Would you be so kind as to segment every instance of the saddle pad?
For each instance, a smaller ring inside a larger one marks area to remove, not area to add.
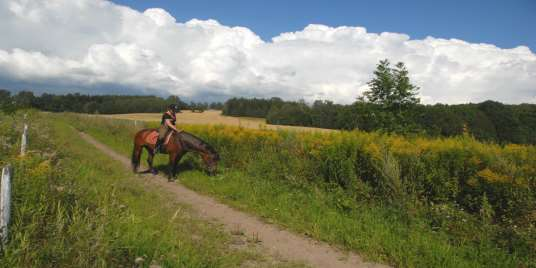
[[[156,144],[159,134],[157,131],[153,131],[149,133],[146,140],[151,144]]]
[[[146,140],[151,144],[156,144],[159,134],[157,130],[153,130],[155,131],[150,132],[147,136]],[[164,141],[164,144],[168,144],[171,136],[174,133],[169,133]]]

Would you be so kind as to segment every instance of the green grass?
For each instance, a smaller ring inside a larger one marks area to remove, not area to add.
[[[180,174],[180,181],[190,188],[216,197],[223,202],[245,211],[259,215],[269,222],[273,222],[295,231],[349,250],[354,250],[371,260],[382,262],[402,267],[510,267],[523,266],[536,267],[536,260],[524,255],[519,255],[501,248],[488,237],[488,231],[465,212],[457,212],[446,224],[452,231],[437,230],[431,227],[431,222],[421,210],[413,211],[411,207],[398,206],[376,199],[357,202],[338,186],[313,183],[293,182],[291,178],[283,180],[263,175],[264,167],[251,166],[245,169],[235,168],[230,165],[225,167],[217,177],[209,177],[197,169],[187,170]],[[71,123],[124,155],[130,154],[134,129],[129,121],[113,121],[101,119],[82,120],[77,116],[67,115]],[[183,160],[189,166],[197,167],[200,161],[195,157],[191,156]],[[156,160],[157,165],[166,163],[166,158],[160,155]],[[459,231],[460,235],[452,234]],[[257,165],[270,164],[266,162]]]
[[[15,171],[13,190],[13,212],[10,241],[0,252],[0,267],[134,267],[136,258],[144,258],[142,266],[147,267],[152,263],[167,267],[236,267],[246,262],[253,262],[259,265],[293,267],[297,264],[270,262],[252,249],[231,249],[231,237],[216,225],[192,218],[189,207],[170,201],[171,197],[132,178],[132,174],[123,168],[120,163],[112,160],[82,140],[74,129],[61,118],[46,114],[31,114],[32,122],[30,130],[30,153],[25,157],[17,157],[17,139],[21,130],[20,116],[15,120],[0,114],[0,142],[0,164],[12,163]]]
[[[335,244],[364,254],[370,259],[384,262],[403,267],[495,267],[516,266],[516,260],[489,245],[464,245],[456,246],[448,242],[450,238],[443,233],[435,233],[431,231],[426,222],[419,219],[408,220],[405,215],[396,209],[369,204],[360,204],[349,211],[339,208],[337,197],[344,198],[342,193],[335,189],[330,192],[313,186],[296,188],[295,186],[279,182],[250,177],[240,172],[229,172],[217,177],[208,177],[198,171],[189,171],[183,174],[181,181],[187,186],[195,190],[215,196],[220,200],[233,206],[256,214],[264,218],[268,222],[274,222],[308,236]]]

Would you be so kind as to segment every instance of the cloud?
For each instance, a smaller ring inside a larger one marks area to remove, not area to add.
[[[41,1],[7,0],[0,3],[0,86],[27,85],[46,88],[50,91],[77,91],[106,93],[106,88],[128,92],[164,95],[175,94],[193,99],[222,99],[233,96],[262,97],[280,96],[286,99],[329,99],[341,103],[351,103],[364,90],[378,61],[385,58],[406,63],[413,81],[421,87],[421,98],[427,103],[452,103],[475,102],[491,99],[509,103],[536,102],[536,55],[523,46],[505,50],[489,44],[476,44],[454,39],[441,39],[430,37],[420,40],[411,39],[408,35],[397,33],[368,33],[364,27],[332,27],[312,24],[300,31],[280,34],[267,43],[246,27],[229,27],[212,20],[193,20],[181,23],[163,9],[153,8],[141,12],[106,1],[92,0],[47,0]]]

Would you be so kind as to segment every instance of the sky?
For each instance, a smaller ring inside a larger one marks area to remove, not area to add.
[[[193,18],[204,19],[215,19],[224,25],[248,27],[266,41],[283,32],[299,31],[309,24],[322,24],[332,26],[365,26],[369,32],[394,32],[407,34],[413,39],[422,39],[428,36],[439,38],[455,38],[474,43],[485,43],[494,44],[502,48],[511,48],[521,45],[530,47],[532,51],[536,51],[536,32],[533,27],[536,23],[536,0],[517,0],[509,1],[499,0],[435,1],[425,0],[391,1],[365,0],[356,1],[346,0],[297,0],[289,1],[281,0],[261,1],[241,0],[225,1],[203,0],[190,1],[134,0],[114,0],[113,2],[129,6],[140,11],[154,7],[160,7],[166,10],[179,21],[187,21]]]
[[[387,58],[394,62],[403,61],[409,69],[411,81],[420,87],[420,99],[426,104],[479,102],[489,99],[509,103],[536,103],[536,30],[536,1],[261,1],[149,1],[117,0],[113,2],[98,0],[1,0],[0,8],[0,87],[12,90],[31,89],[40,92],[58,93],[77,92],[88,94],[129,94],[178,95],[188,100],[203,101],[221,101],[231,97],[281,97],[288,100],[303,100],[328,99],[340,103],[351,103],[366,89],[378,60]]]

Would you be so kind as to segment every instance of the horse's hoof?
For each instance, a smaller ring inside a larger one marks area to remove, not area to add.
[[[158,171],[156,170],[152,170],[151,172],[153,175],[157,175],[158,173]]]

